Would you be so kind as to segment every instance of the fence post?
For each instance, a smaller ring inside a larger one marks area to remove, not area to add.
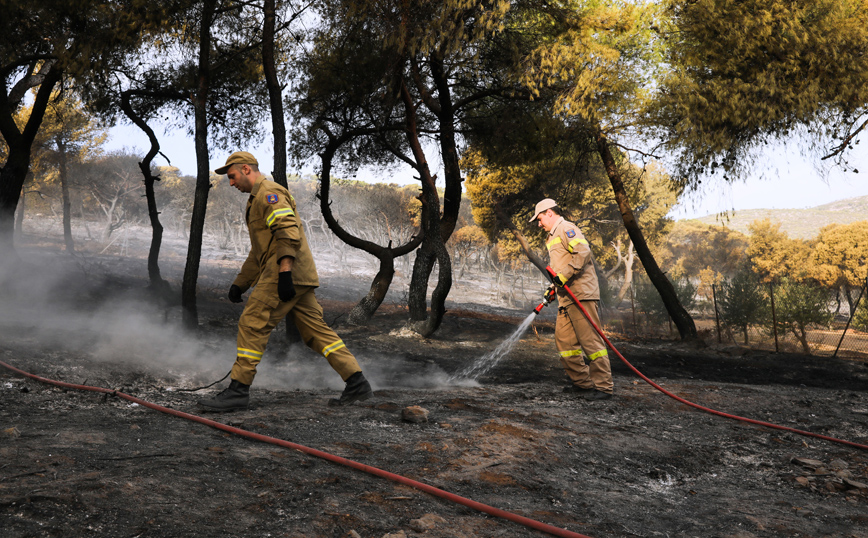
[[[868,287],[868,275],[866,275],[866,283],[863,287],[858,298],[854,305],[853,309],[850,313],[850,315],[843,331],[840,339],[832,356],[834,358],[836,357],[847,331],[864,294],[866,287]]]
[[[712,290],[713,304],[715,315],[717,334],[718,340],[718,344],[722,344],[721,336],[721,332],[720,323],[717,304],[716,299],[716,292],[715,285],[712,281]]]
[[[772,312],[773,324],[773,330],[775,345],[775,353],[779,352],[779,348],[777,330],[776,316],[774,298],[774,287],[773,282],[769,281],[770,290],[771,308]]]

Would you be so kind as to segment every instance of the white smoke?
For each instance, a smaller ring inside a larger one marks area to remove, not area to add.
[[[153,375],[173,388],[189,388],[217,381],[229,371],[234,361],[236,344],[235,325],[243,305],[225,305],[226,313],[218,330],[209,328],[197,335],[185,330],[180,318],[180,305],[168,307],[146,299],[145,279],[116,283],[112,270],[86,258],[51,254],[35,253],[24,257],[26,266],[0,262],[0,329],[10,341],[32,341],[34,353],[56,352],[81,356],[101,364],[110,364]],[[343,389],[343,382],[324,357],[300,344],[289,346],[273,343],[283,335],[279,326],[271,335],[271,342],[258,368],[255,386],[280,390]],[[387,356],[354,351],[351,339],[346,339],[348,349],[353,352],[375,390],[394,388],[432,389],[460,386],[479,386],[475,379],[464,377],[455,378],[432,362],[421,364],[409,360],[399,353]],[[142,265],[140,271],[144,272],[144,259],[135,259],[127,263]],[[421,337],[407,334],[408,339]]]

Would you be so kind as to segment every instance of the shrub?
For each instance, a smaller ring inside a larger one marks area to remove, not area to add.
[[[636,302],[639,309],[644,312],[650,321],[660,323],[666,322],[670,317],[657,290],[646,276],[642,276],[636,279]],[[679,278],[670,280],[683,307],[688,311],[696,306],[696,287],[686,278]]]
[[[798,339],[802,346],[803,351],[807,354],[811,353],[807,340],[807,326],[813,324],[824,326],[828,326],[834,316],[833,312],[829,309],[830,300],[829,291],[814,284],[797,282],[789,279],[783,279],[779,285],[775,287],[775,299],[777,327],[780,332],[789,331]]]
[[[851,326],[859,331],[868,332],[868,300],[863,296],[856,308],[851,322]]]
[[[716,296],[718,310],[722,319],[728,326],[737,328],[743,332],[745,345],[749,345],[749,325],[767,325],[770,318],[770,306],[768,297],[758,276],[747,265],[743,265],[736,273],[730,281],[723,282]]]

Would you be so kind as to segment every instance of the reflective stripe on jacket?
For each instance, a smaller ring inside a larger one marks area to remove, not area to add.
[[[293,257],[292,273],[294,285],[319,287],[318,276],[313,257],[306,239],[301,221],[296,213],[296,203],[289,191],[275,182],[261,177],[256,180],[246,206],[246,218],[251,244],[250,252],[233,284],[238,285],[244,292],[253,285],[263,289],[261,293],[253,292],[264,302],[277,304],[276,284],[278,279],[278,260],[286,256]]]

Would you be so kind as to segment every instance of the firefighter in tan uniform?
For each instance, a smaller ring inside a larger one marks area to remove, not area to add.
[[[555,338],[561,361],[572,384],[563,390],[581,395],[588,400],[599,400],[612,398],[613,382],[606,344],[562,286],[567,286],[581,302],[594,324],[601,328],[598,303],[600,298],[599,285],[591,257],[590,247],[578,227],[564,219],[555,201],[551,199],[544,199],[536,205],[531,222],[535,221],[548,232],[546,245],[550,256],[550,265],[558,275],[554,282],[560,287],[557,291],[559,308],[555,331]]]
[[[296,213],[296,204],[288,190],[263,176],[258,169],[258,162],[251,153],[235,152],[227,160],[225,166],[215,170],[219,174],[227,174],[231,185],[250,195],[246,208],[246,218],[252,249],[227,294],[232,302],[241,302],[243,292],[254,287],[238,323],[237,354],[232,370],[230,386],[214,398],[198,402],[208,410],[225,411],[248,408],[249,390],[266,347],[269,336],[281,319],[288,316],[296,326],[305,344],[323,356],[347,384],[340,398],[329,400],[329,405],[343,405],[370,398],[372,390],[355,358],[337,335],[324,321],[322,309],[313,293],[319,283],[316,267],[300,220]]]

